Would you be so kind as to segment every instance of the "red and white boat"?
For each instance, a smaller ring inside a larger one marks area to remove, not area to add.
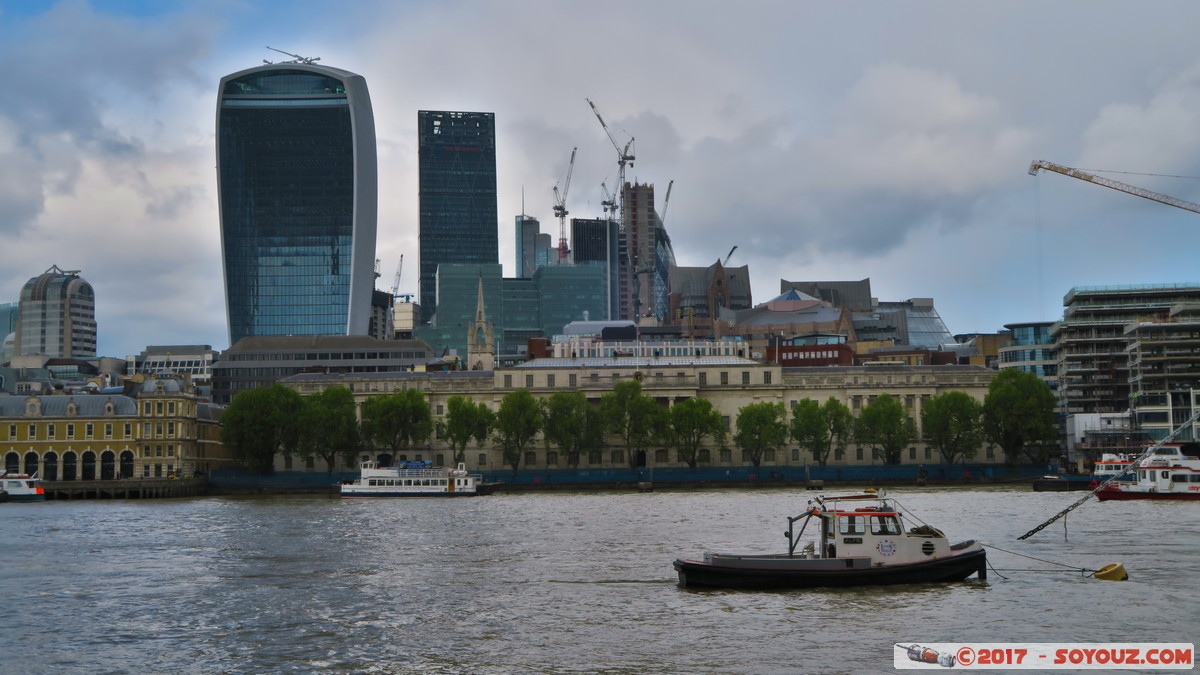
[[[1184,454],[1180,446],[1164,444],[1129,468],[1135,478],[1131,481],[1113,481],[1097,490],[1094,495],[1101,500],[1136,500],[1145,499],[1168,500],[1200,500],[1200,458]]]

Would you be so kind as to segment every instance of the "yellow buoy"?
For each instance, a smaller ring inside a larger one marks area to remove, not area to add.
[[[1104,580],[1125,581],[1129,578],[1126,570],[1122,564],[1118,563],[1111,563],[1095,571],[1092,575],[1097,579]]]

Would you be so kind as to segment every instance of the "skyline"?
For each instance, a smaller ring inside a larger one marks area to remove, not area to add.
[[[681,266],[708,266],[738,246],[730,265],[749,265],[755,303],[777,296],[780,281],[869,279],[879,300],[931,297],[952,333],[995,332],[1008,323],[1058,319],[1064,294],[1076,286],[1196,282],[1197,215],[1056,174],[1027,175],[1030,162],[1044,160],[1092,171],[1182,199],[1200,202],[1200,59],[1187,32],[1200,13],[1191,2],[1158,2],[1153,12],[1129,13],[1118,2],[1009,3],[999,6],[944,2],[758,3],[751,13],[714,2],[606,3],[604,10],[552,2],[356,3],[347,9],[300,1],[286,14],[263,2],[0,2],[0,55],[23,95],[0,99],[0,302],[15,302],[24,283],[51,265],[77,270],[95,289],[100,355],[122,357],[154,344],[227,344],[217,208],[213,108],[221,76],[287,57],[264,48],[269,45],[365,76],[375,110],[379,160],[378,288],[389,289],[401,253],[406,257],[399,292],[418,293],[417,110],[495,112],[500,260],[506,276],[515,276],[513,217],[527,212],[557,241],[552,189],[563,177],[573,146],[579,149],[567,204],[571,219],[601,216],[601,182],[616,186],[616,151],[586,101],[592,99],[619,143],[635,136],[636,160],[626,179],[656,185],[657,208],[674,180],[666,224]]]

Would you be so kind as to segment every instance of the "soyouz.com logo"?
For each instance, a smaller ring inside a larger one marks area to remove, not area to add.
[[[1188,643],[895,643],[894,648],[894,667],[898,669],[1043,669],[1100,669],[1185,670],[1194,668],[1194,644]]]

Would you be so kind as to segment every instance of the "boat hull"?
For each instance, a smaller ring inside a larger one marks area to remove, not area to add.
[[[1200,500],[1200,492],[1175,492],[1159,491],[1155,492],[1141,491],[1134,491],[1126,489],[1118,490],[1105,489],[1096,492],[1095,495],[1100,501],[1111,500]]]
[[[829,566],[818,568],[809,565],[804,569],[793,569],[714,564],[702,561],[678,559],[674,563],[681,587],[772,590],[818,587],[838,587],[962,581],[976,573],[981,579],[986,578],[986,550],[978,549],[955,554],[949,557],[906,564],[849,568],[840,566],[846,561],[839,559],[828,560]]]

